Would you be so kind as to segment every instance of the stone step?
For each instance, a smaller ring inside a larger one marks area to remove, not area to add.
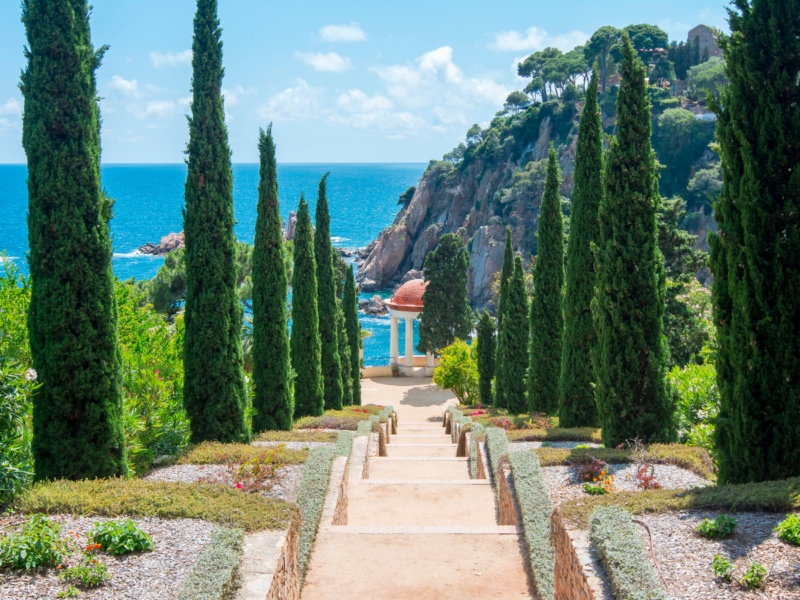
[[[374,457],[370,458],[370,463],[377,460],[378,462],[385,461],[469,461],[468,457],[393,457]]]
[[[378,460],[380,461],[371,460],[369,467],[369,478],[379,480],[393,479],[402,480],[415,479],[427,481],[444,479],[455,480],[469,479],[469,473],[468,464],[462,460],[454,461],[403,461],[395,462]]]
[[[518,526],[482,526],[460,525],[443,526],[429,525],[405,525],[395,526],[347,525],[345,526],[333,526],[326,528],[329,533],[352,534],[429,534],[490,535],[516,535],[522,533],[522,528]]]
[[[373,479],[362,479],[359,484],[366,485],[491,485],[490,480],[486,479]]]
[[[456,450],[456,446],[452,445],[414,445],[416,444],[404,445],[391,443],[386,446],[390,458],[396,457],[401,458],[421,457],[430,458],[436,458],[440,457],[447,458],[455,458]]]
[[[395,443],[393,442],[386,446],[391,447],[399,448],[416,447],[440,447],[457,448],[458,444],[448,443]]]

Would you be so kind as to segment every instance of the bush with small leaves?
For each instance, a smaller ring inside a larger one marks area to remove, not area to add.
[[[778,531],[779,538],[783,540],[796,545],[800,545],[800,515],[794,514],[789,516],[776,527],[774,531]]]
[[[352,450],[354,434],[352,431],[340,431],[337,437],[335,449],[335,456],[342,456],[349,457]]]
[[[80,592],[74,585],[70,585],[63,590],[56,593],[56,598],[73,598],[79,596]]]
[[[715,576],[723,581],[728,582],[730,581],[734,568],[729,559],[719,554],[714,556],[712,566]]]
[[[153,545],[151,537],[140,529],[134,521],[129,519],[124,521],[110,521],[103,523],[96,523],[88,538],[99,545],[103,551],[118,555],[134,552],[153,551]]]
[[[767,574],[766,568],[754,562],[752,562],[747,570],[740,580],[741,585],[748,589],[757,589],[762,586]]]
[[[60,564],[69,553],[69,549],[66,543],[60,537],[61,526],[57,523],[51,521],[41,514],[35,514],[23,527],[21,533],[11,533],[4,538],[0,539],[0,566],[30,570],[43,566],[55,566]]]
[[[110,578],[107,567],[103,562],[95,558],[89,551],[83,555],[82,559],[77,565],[69,567],[60,571],[59,576],[60,580],[79,584],[85,588],[90,588],[97,587],[101,585]]]
[[[738,524],[734,517],[723,515],[719,515],[715,520],[706,519],[699,524],[695,531],[705,537],[713,539],[716,538],[724,538],[733,534]]]

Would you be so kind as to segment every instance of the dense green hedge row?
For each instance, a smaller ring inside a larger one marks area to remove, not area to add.
[[[592,514],[590,536],[592,545],[597,552],[604,566],[611,585],[612,591],[616,600],[667,600],[667,594],[644,555],[644,548],[632,522],[630,513],[621,507],[610,506],[597,508]]]
[[[553,508],[551,500],[547,491],[538,458],[534,453],[520,452],[509,454],[509,461],[524,534],[528,549],[531,568],[538,598],[542,600],[552,600],[554,596],[555,551],[552,543],[550,519]]]
[[[509,453],[509,448],[504,429],[493,427],[485,429],[486,440],[489,457],[490,466],[492,474],[495,474],[501,457]]]
[[[200,555],[197,562],[188,575],[178,595],[176,600],[221,600],[232,597],[236,587],[243,543],[243,532],[238,529],[219,528],[213,532],[210,544]]]
[[[335,450],[334,452],[335,456],[342,456],[349,457],[352,449],[354,436],[354,432],[350,431],[340,431],[337,437]]]
[[[332,448],[319,446],[311,450],[307,459],[296,503],[300,506],[302,518],[299,541],[299,568],[301,584],[304,577],[310,555],[317,532],[326,496],[334,452]]]

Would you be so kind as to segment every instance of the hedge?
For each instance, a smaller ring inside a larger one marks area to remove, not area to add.
[[[316,447],[310,451],[305,467],[297,498],[297,503],[300,507],[302,518],[299,539],[299,569],[301,585],[308,566],[308,562],[320,521],[327,491],[334,452],[331,447]]]
[[[605,568],[615,600],[667,600],[667,594],[647,560],[644,553],[644,548],[632,522],[630,513],[623,508],[610,506],[596,509],[592,514],[591,521],[590,539],[593,547],[599,556]]]
[[[509,453],[509,448],[507,439],[504,430],[496,427],[490,427],[485,430],[486,440],[492,477],[496,472],[501,457]]]
[[[353,446],[354,433],[351,431],[340,431],[336,439],[335,456],[342,456],[349,457]]]
[[[236,529],[223,529],[214,530],[209,545],[201,554],[185,580],[178,595],[176,600],[221,600],[232,597],[236,590],[240,560],[243,543],[243,531]]]
[[[531,569],[535,586],[539,600],[552,600],[554,596],[555,552],[552,542],[550,520],[553,508],[551,500],[546,488],[539,460],[534,453],[510,453],[509,460],[517,502],[520,512],[523,530],[528,549]]]
[[[372,421],[367,420],[359,423],[356,432],[355,436],[369,436],[372,431]]]

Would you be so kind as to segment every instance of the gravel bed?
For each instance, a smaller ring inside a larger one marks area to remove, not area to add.
[[[297,441],[281,442],[275,441],[273,442],[257,441],[252,443],[252,445],[270,447],[282,444],[288,449],[295,450],[309,450],[315,447],[322,446],[335,447],[335,442],[295,442]]]
[[[555,507],[566,501],[588,496],[583,488],[586,482],[579,481],[575,475],[572,468],[565,466],[542,467],[543,473],[548,492]],[[712,483],[691,472],[673,465],[654,465],[656,481],[665,489],[683,489],[708,486]],[[609,474],[614,476],[614,486],[619,491],[637,491],[636,466],[632,464],[609,464],[608,468]]]
[[[688,511],[636,517],[648,523],[653,531],[656,555],[667,583],[670,597],[674,600],[792,599],[800,598],[800,547],[791,545],[779,539],[773,530],[786,514],[750,513],[729,513],[739,522],[735,534],[728,539],[716,541],[704,538],[696,534],[694,529],[705,518],[713,519],[724,513],[701,510]],[[744,591],[736,582],[726,583],[715,580],[711,566],[715,554],[726,556],[737,568],[734,577],[739,578],[754,560],[770,572],[761,590]],[[649,537],[645,528],[637,525],[649,561]]]
[[[111,578],[101,587],[81,591],[79,598],[87,600],[163,600],[175,597],[198,557],[211,538],[211,533],[218,526],[201,520],[187,519],[166,520],[155,518],[134,518],[135,522],[152,537],[154,548],[153,552],[137,553],[117,557],[104,553],[99,553],[100,560],[106,563]],[[56,568],[31,573],[2,569],[0,573],[0,598],[7,600],[29,599],[34,600],[54,599],[59,591],[65,590],[68,584],[58,581]],[[106,518],[55,515],[51,519],[63,524],[62,537],[77,540],[70,545],[76,550],[67,564],[73,565],[80,559],[82,549],[88,544],[87,536],[95,523],[113,520]],[[70,537],[69,532],[77,533],[81,538]]]
[[[542,448],[545,442],[539,441],[515,442],[509,441],[509,453]],[[547,447],[572,449],[578,446],[587,446],[593,448],[597,448],[601,446],[595,443],[587,442],[562,441],[560,442],[547,442]]]

